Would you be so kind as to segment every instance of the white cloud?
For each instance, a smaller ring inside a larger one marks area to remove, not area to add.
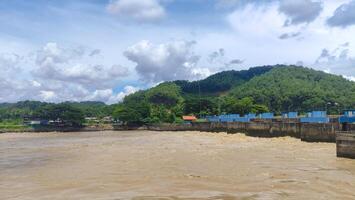
[[[56,43],[47,43],[44,47],[28,56],[24,59],[16,54],[0,54],[0,70],[4,71],[0,75],[0,101],[7,101],[12,102],[22,100],[36,100],[52,102],[73,101],[78,101],[99,99],[105,102],[114,102],[116,98],[116,93],[109,89],[117,86],[122,79],[126,77],[128,73],[128,69],[114,64],[109,67],[99,64],[95,64],[96,60],[89,55],[93,52],[83,47],[67,48],[62,47]],[[23,70],[19,70],[18,66],[29,66],[28,69],[31,73],[27,73]],[[7,69],[10,73],[5,73]]]
[[[50,66],[54,64],[61,63],[66,63],[71,60],[75,59],[80,58],[84,55],[85,51],[82,47],[75,48],[71,49],[67,49],[60,47],[57,43],[51,42],[45,45],[42,49],[37,52],[36,57],[36,64],[40,66]]]
[[[284,22],[287,18],[279,14],[278,9],[278,4],[270,4],[259,6],[254,4],[250,4],[242,8],[237,9],[231,13],[227,17],[227,21],[236,32],[246,37],[250,37],[255,36],[267,38],[274,38],[286,31],[293,30],[292,26],[287,28],[283,27]]]
[[[137,87],[129,86],[125,86],[123,90],[124,91],[118,92],[120,93],[115,94],[112,89],[97,90],[93,92],[90,96],[86,97],[85,101],[86,100],[91,101],[100,101],[105,102],[109,104],[112,104],[117,103],[122,101],[124,97],[128,95],[138,91],[139,90]]]
[[[323,3],[323,10],[315,20],[308,24],[303,24],[288,26],[284,26],[284,22],[288,20],[288,16],[279,12],[279,1],[273,1],[263,4],[248,4],[242,7],[238,7],[232,12],[226,16],[226,20],[234,32],[230,33],[217,32],[208,35],[199,40],[199,44],[203,43],[206,47],[206,43],[210,43],[209,48],[216,46],[222,47],[228,52],[233,52],[235,57],[242,58],[245,60],[244,65],[248,67],[260,65],[279,64],[293,64],[301,61],[307,66],[312,66],[317,69],[321,66],[314,66],[314,62],[323,48],[333,49],[342,43],[349,42],[355,45],[355,39],[353,36],[355,33],[355,27],[348,27],[346,30],[342,29],[332,29],[324,23],[338,6],[348,1],[346,0],[333,1],[331,0],[325,0]]]
[[[330,73],[346,76],[349,80],[353,78],[355,74],[355,57],[353,57],[349,55],[350,51],[348,42],[345,44],[339,45],[338,47],[332,50],[324,49],[322,50],[321,54],[314,64],[314,67],[321,69]]]
[[[347,79],[355,82],[355,76],[342,76]]]
[[[55,99],[56,95],[54,91],[48,91],[42,90],[44,91],[40,91],[40,97],[45,101],[53,101]]]
[[[15,70],[19,70],[19,69],[18,65],[22,58],[18,55],[13,53],[3,53],[1,54],[0,55],[0,69],[2,72],[3,73],[9,71]]]
[[[158,0],[112,0],[107,7],[107,9],[109,13],[117,15],[125,19],[128,18],[128,19],[132,19],[137,21],[148,22],[156,21],[161,19],[166,15],[164,7],[162,6]]]
[[[111,86],[128,74],[128,69],[118,65],[112,65],[110,68],[103,65],[97,64],[85,63],[85,59],[82,59],[86,52],[82,47],[74,48],[67,48],[67,49],[59,47],[56,43],[49,43],[44,46],[42,50],[38,51],[36,55],[36,63],[38,67],[33,72],[34,76],[39,77],[42,79],[60,81],[67,83],[72,83],[81,84],[87,88],[104,88],[108,86]]]
[[[205,75],[205,71],[201,70],[196,70],[199,57],[193,52],[193,48],[196,42],[192,41],[188,41],[181,40],[177,41],[171,41],[166,43],[155,45],[148,41],[142,41],[128,48],[123,54],[131,61],[136,63],[136,70],[138,74],[139,74],[143,81],[150,82],[155,82],[176,80],[180,79],[189,80],[193,79],[200,78]]]
[[[132,94],[138,91],[139,89],[139,88],[131,86],[125,86],[123,91],[111,97],[107,102],[110,104],[120,102],[128,95]]]

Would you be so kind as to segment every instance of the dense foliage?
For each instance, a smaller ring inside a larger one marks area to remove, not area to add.
[[[113,117],[122,121],[124,121],[133,124],[140,124],[144,122],[147,122],[150,115],[150,107],[148,103],[144,91],[140,91],[126,97],[125,98],[123,102],[116,107],[113,113]]]
[[[234,71],[235,70],[230,71],[226,71],[215,74],[205,79],[197,81],[190,82],[186,81],[175,81],[176,84],[181,87],[181,88],[184,93],[219,93],[227,91],[234,87],[242,84],[248,81],[252,78],[259,75],[263,74],[269,71],[276,66],[265,66],[263,67],[258,67],[252,68],[248,70]]]
[[[208,115],[215,115],[223,113],[234,113],[245,114],[253,112],[254,113],[259,113],[269,111],[266,106],[256,104],[252,98],[245,98],[239,99],[228,96],[202,96],[194,94],[187,94],[182,92],[179,86],[174,83],[166,82],[146,91],[141,91],[126,97],[122,103],[117,106],[113,114],[114,118],[121,120],[130,124],[157,123],[167,122],[168,123],[178,123],[182,121],[181,118],[184,115],[196,115],[201,117]]]
[[[312,110],[327,110],[331,113],[338,113],[343,109],[355,107],[355,83],[347,80],[339,76],[328,74],[323,72],[301,67],[290,66],[286,67],[278,67],[260,76],[255,77],[248,82],[240,86],[235,88],[231,91],[230,96],[236,98],[251,97],[259,104],[267,105],[270,110],[279,113],[283,111],[295,111],[304,112]]]
[[[238,71],[228,71],[219,73],[211,76],[203,80],[194,82],[182,81],[167,82],[159,85],[146,91],[141,91],[126,98],[123,103],[118,106],[115,113],[115,117],[128,122],[152,123],[159,122],[177,122],[182,115],[195,115],[199,116],[214,115],[229,113],[239,114],[243,115],[249,113],[260,113],[272,111],[277,114],[288,111],[297,111],[301,113],[313,110],[327,110],[332,114],[339,114],[342,109],[355,107],[355,83],[347,80],[340,76],[333,75],[311,69],[301,67],[276,65],[252,68],[248,70]],[[132,98],[139,94],[140,99]],[[140,113],[144,110],[144,114]]]
[[[60,121],[59,123],[72,126],[79,126],[83,124],[85,119],[83,112],[80,109],[70,105],[71,104],[63,103],[61,104],[49,104],[41,107],[35,111],[31,117],[34,118],[39,119],[43,119],[55,121]]]
[[[183,99],[181,95],[180,87],[173,83],[168,82],[159,85],[147,91],[140,91],[134,94],[128,96],[124,99],[123,103],[118,105],[113,114],[114,118],[133,124],[150,123],[156,123],[165,122],[172,123],[180,120],[180,119],[183,114]]]
[[[23,101],[15,103],[4,103],[0,104],[0,123],[5,124],[19,124],[26,120],[40,119],[47,120],[55,120],[60,119],[69,122],[73,124],[78,125],[82,123],[85,117],[95,117],[100,118],[112,115],[113,106],[109,106],[101,102],[66,102],[59,104],[48,103],[36,101]]]

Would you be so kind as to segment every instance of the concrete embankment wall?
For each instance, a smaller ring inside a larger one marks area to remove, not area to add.
[[[163,131],[200,131],[217,132],[240,133],[245,133],[246,135],[258,137],[276,137],[289,136],[299,138],[304,141],[311,142],[335,142],[335,132],[339,130],[339,124],[335,123],[317,124],[308,124],[293,122],[266,122],[231,122],[211,123],[207,122],[203,123],[181,124],[165,124],[149,126],[147,128],[148,130]]]
[[[122,130],[144,130],[167,131],[195,131],[218,132],[239,133],[243,133],[250,136],[261,137],[276,137],[289,136],[299,138],[304,141],[313,142],[336,142],[335,132],[341,130],[341,128],[338,123],[316,124],[307,124],[295,122],[283,122],[261,121],[257,122],[219,122],[213,123],[208,122],[185,124],[164,124],[145,126],[111,126],[113,125],[82,127],[47,127],[27,128],[23,130],[14,131],[12,130],[2,132],[65,132],[88,131]]]
[[[322,123],[318,124],[314,123],[316,124],[301,124],[301,129],[300,131],[301,135],[301,139],[302,141],[313,142],[335,142],[336,140],[336,131],[340,131],[339,130],[340,127],[338,123]]]
[[[336,142],[337,148],[337,157],[342,157],[355,159],[355,131],[353,132],[337,132]]]

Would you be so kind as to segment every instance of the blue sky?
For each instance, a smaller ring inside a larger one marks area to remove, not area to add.
[[[251,0],[60,0],[2,0],[0,4],[0,71],[0,102],[13,102],[26,99],[56,102],[71,100],[79,101],[96,100],[112,103],[120,102],[124,96],[138,90],[153,86],[163,81],[180,79],[195,80],[223,70],[239,70],[261,65],[284,64],[297,64],[343,76],[351,80],[355,80],[355,0],[267,0],[263,1]]]

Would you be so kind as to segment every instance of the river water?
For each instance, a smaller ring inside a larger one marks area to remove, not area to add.
[[[248,137],[241,134],[230,135],[222,133],[174,132],[162,132],[133,131],[129,132],[55,133],[12,133],[0,134],[0,200],[21,199],[28,200],[96,199],[109,200],[127,199],[140,200],[148,199],[173,200],[223,199],[227,200],[240,199],[249,200],[256,199],[342,199],[355,199],[355,160],[336,158],[335,154],[335,144],[321,143],[306,143],[290,137],[269,139]]]

